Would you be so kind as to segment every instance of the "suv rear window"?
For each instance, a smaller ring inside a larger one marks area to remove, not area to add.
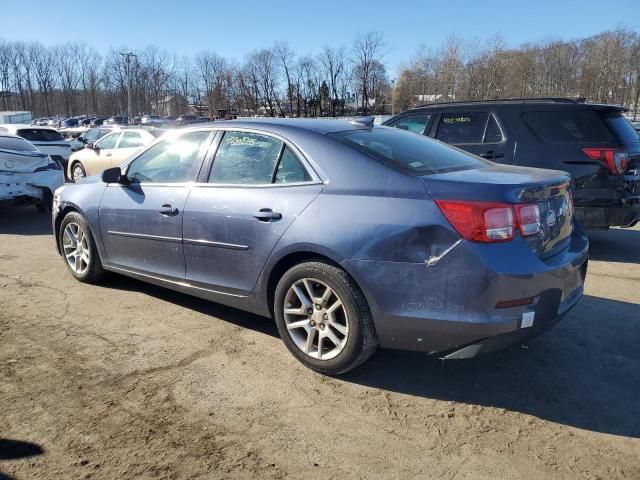
[[[62,142],[64,140],[60,133],[54,130],[42,129],[37,129],[21,129],[17,131],[17,135],[29,141],[42,141],[51,142],[58,141]]]
[[[523,113],[523,117],[525,121],[537,135],[547,142],[552,143],[595,142],[607,142],[616,141],[614,136],[593,110],[571,110],[559,111],[536,111]]]
[[[626,118],[618,112],[604,112],[601,116],[603,117],[606,124],[614,133],[623,144],[636,143],[640,142],[640,134]]]
[[[376,127],[369,129],[360,129],[331,133],[330,136],[355,149],[371,156],[388,165],[413,174],[419,175],[439,173],[482,167],[489,163],[463,151],[433,140],[421,135],[416,135],[405,130],[389,127]]]

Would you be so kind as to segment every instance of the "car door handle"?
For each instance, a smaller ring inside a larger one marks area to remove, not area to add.
[[[263,208],[257,213],[253,215],[254,217],[260,221],[267,222],[278,220],[282,218],[282,214],[278,212],[273,212],[272,209],[267,208]]]
[[[159,213],[166,216],[174,216],[178,214],[179,212],[177,208],[173,207],[169,204],[165,204],[159,209]]]
[[[487,151],[489,152],[481,153],[479,156],[486,159],[492,159],[505,157],[503,153],[497,153],[493,151]]]
[[[112,153],[106,153],[105,156],[108,157],[112,156]]]

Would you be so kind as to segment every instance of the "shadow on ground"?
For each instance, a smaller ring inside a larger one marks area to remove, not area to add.
[[[34,443],[23,441],[0,438],[0,460],[17,460],[43,454],[44,450],[38,445]],[[0,480],[10,480],[13,478],[0,471]]]
[[[341,380],[414,396],[501,408],[524,413],[546,420],[598,432],[640,438],[640,424],[637,420],[637,400],[640,396],[640,352],[637,348],[637,340],[640,336],[640,307],[636,304],[605,299],[586,295],[558,326],[528,344],[474,359],[442,362],[435,358],[420,353],[384,350],[378,352],[364,365],[340,378]],[[210,302],[124,277],[115,276],[103,286],[110,288],[138,291],[213,317],[211,321],[224,321],[274,337],[279,335],[273,321]]]
[[[343,377],[347,381],[410,395],[501,408],[524,413],[546,420],[596,432],[640,438],[640,424],[637,419],[637,402],[640,395],[640,352],[637,348],[637,340],[640,336],[640,306],[586,295],[574,310],[557,326],[542,336],[533,340],[524,348],[520,346],[474,359],[443,362],[410,352],[380,351],[368,363]]]
[[[595,230],[587,231],[590,243],[589,255],[591,260],[630,263],[640,263],[640,229],[636,228],[632,229],[616,229],[606,230]]]
[[[29,235],[46,235],[52,233],[51,220],[51,215],[41,213],[33,206],[26,206],[24,207],[12,207],[0,208],[0,234]]]

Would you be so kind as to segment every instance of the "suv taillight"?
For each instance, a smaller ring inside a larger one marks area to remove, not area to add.
[[[453,200],[437,200],[436,203],[454,228],[463,238],[472,241],[485,243],[502,242],[513,240],[516,227],[523,237],[534,235],[540,232],[540,212],[537,204],[522,204],[514,205],[502,203]]]
[[[624,173],[626,171],[629,164],[629,158],[628,153],[620,149],[614,148],[582,148],[583,152],[590,158],[604,162],[610,172],[615,175]]]

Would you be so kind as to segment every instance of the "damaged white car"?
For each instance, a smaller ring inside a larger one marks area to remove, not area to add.
[[[34,204],[41,212],[50,212],[53,198],[53,192],[64,183],[64,177],[61,165],[23,138],[0,131],[0,205],[23,205]]]

